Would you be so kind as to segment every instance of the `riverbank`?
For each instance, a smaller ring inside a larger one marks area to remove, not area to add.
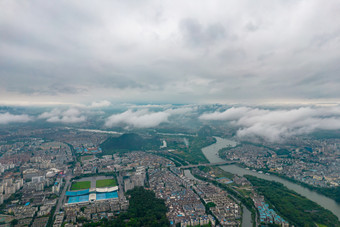
[[[332,199],[339,204],[340,204],[340,186],[336,187],[328,188],[324,188],[318,187],[304,183],[305,182],[298,181],[292,178],[288,177],[284,175],[273,172],[265,171],[272,174],[285,179],[294,183],[298,184],[311,190],[321,194],[328,197],[328,198]]]
[[[274,175],[278,177],[286,180],[304,187],[321,194],[333,200],[339,204],[340,206],[340,186],[336,187],[328,188],[317,187],[300,181],[293,179],[295,178],[287,177],[286,175],[280,174],[276,172],[270,171],[267,169],[253,169],[251,170],[255,170],[259,173],[261,171],[265,174],[270,174]],[[241,168],[248,168],[247,166],[242,163],[234,163]]]
[[[274,181],[268,181],[249,175],[244,176],[249,180],[259,193],[263,195],[266,199],[285,219],[289,221],[290,224],[294,224],[296,226],[314,226],[315,223],[324,225],[329,226],[339,226],[340,224],[337,217],[332,213],[328,210],[323,208],[316,203],[304,197],[289,189],[282,184]]]
[[[304,187],[300,185],[279,177],[275,175],[271,174],[272,175],[261,174],[255,171],[248,170],[239,166],[235,165],[227,165],[225,166],[220,166],[220,169],[221,168],[227,172],[228,172],[241,176],[247,175],[251,175],[265,180],[278,182],[281,183],[289,189],[294,191],[299,194],[304,196],[310,200],[317,203],[318,204],[324,208],[329,210],[334,214],[340,219],[340,205],[333,200],[323,195]]]
[[[227,172],[229,172],[240,176],[247,175],[252,175],[266,180],[275,181],[281,183],[289,189],[294,191],[299,194],[304,196],[308,199],[318,204],[324,208],[330,210],[334,214],[340,219],[340,204],[336,203],[335,200],[329,198],[323,195],[300,185],[274,175],[270,175],[262,174],[248,170],[238,166],[234,165],[227,165],[225,166],[220,166],[220,168]],[[217,137],[215,137],[216,143],[209,146],[203,148],[202,151],[206,157],[210,162],[218,162],[225,161],[218,156],[218,151],[223,148],[237,145],[238,144],[234,141]]]

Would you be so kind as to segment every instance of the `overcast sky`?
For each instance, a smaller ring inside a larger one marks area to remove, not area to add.
[[[128,0],[124,1],[49,1],[43,0],[33,1],[0,0],[0,104],[61,103],[88,103],[107,100],[113,103],[217,103],[310,102],[339,102],[340,96],[340,0],[300,0],[196,1],[147,1]]]

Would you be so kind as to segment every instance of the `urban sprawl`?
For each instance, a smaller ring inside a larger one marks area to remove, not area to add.
[[[158,151],[135,151],[110,155],[101,155],[102,151],[100,145],[109,135],[101,133],[73,130],[69,130],[67,135],[63,132],[49,128],[49,132],[36,130],[29,134],[18,132],[23,138],[10,141],[3,139],[0,144],[1,157],[0,162],[1,181],[0,188],[1,219],[3,225],[28,226],[81,226],[87,222],[95,222],[105,218],[109,220],[115,218],[118,214],[127,210],[129,206],[129,201],[125,193],[129,190],[139,186],[143,187],[154,192],[157,198],[163,199],[167,208],[166,215],[171,226],[191,226],[204,225],[241,226],[243,205],[234,196],[230,195],[227,191],[210,182],[216,181],[226,185],[232,184],[234,188],[246,191],[252,199],[259,215],[258,223],[278,224],[282,226],[288,226],[288,222],[273,210],[263,196],[259,194],[246,178],[235,175],[224,175],[218,167],[210,167],[185,169],[175,165],[174,160],[165,157],[164,154],[173,152],[168,150],[164,141],[158,156]],[[278,173],[305,183],[325,187],[331,187],[339,185],[339,163],[337,154],[332,152],[338,148],[339,140],[332,143],[309,141],[309,144],[301,144],[300,148],[287,147],[279,153],[270,148],[247,144],[226,149],[220,152],[222,157],[242,164],[257,171],[266,170]],[[293,150],[288,155],[285,150]],[[44,132],[45,137],[38,136]]]

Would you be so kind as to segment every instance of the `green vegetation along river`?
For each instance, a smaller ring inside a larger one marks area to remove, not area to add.
[[[339,226],[340,224],[337,217],[329,211],[312,201],[289,189],[282,184],[278,182],[272,181],[268,181],[254,176],[246,175],[245,177],[249,180],[256,189],[261,194],[265,197],[267,202],[284,217],[284,219],[294,226],[315,227],[316,225],[327,226],[331,227],[334,226]]]
[[[321,206],[329,210],[338,217],[340,221],[340,204],[336,203],[334,200],[313,191],[309,189],[279,177],[272,175],[268,175],[262,174],[240,167],[236,165],[228,165],[219,167],[226,171],[241,176],[246,175],[250,175],[267,180],[279,182],[286,186],[288,188],[298,193],[315,202]],[[217,137],[216,137],[216,143],[209,146],[203,148],[202,151],[208,160],[212,163],[225,161],[219,157],[218,152],[220,149],[231,146],[236,146],[237,142]]]

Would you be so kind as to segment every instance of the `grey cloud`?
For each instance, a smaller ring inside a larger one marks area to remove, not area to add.
[[[236,60],[245,59],[246,55],[246,52],[241,48],[227,48],[223,50],[218,54],[221,59],[225,64],[225,61],[232,61]]]
[[[41,99],[47,100],[89,103],[98,100],[108,100],[112,102],[202,103],[227,102],[231,100],[238,102],[260,102],[266,99],[280,100],[289,99],[340,99],[340,94],[337,88],[340,82],[339,71],[340,48],[338,11],[340,7],[339,0],[324,1],[316,0],[288,1],[268,1],[260,5],[248,0],[243,2],[217,1],[199,4],[190,0],[184,4],[179,1],[149,1],[141,3],[137,1],[103,1],[99,4],[88,1],[61,1],[57,3],[48,1],[38,0],[28,2],[14,1],[1,1],[0,28],[0,80],[1,100],[26,101]],[[250,78],[243,77],[243,75],[256,75]],[[316,79],[315,75],[320,75],[321,79]]]
[[[259,29],[259,26],[256,24],[252,22],[248,22],[245,26],[246,29],[252,32],[253,32]]]
[[[264,53],[260,55],[259,55],[257,59],[260,61],[263,61],[269,58],[274,56],[276,54],[273,52],[266,52],[268,53]]]
[[[86,88],[82,88],[75,86],[66,85],[62,84],[58,83],[60,84],[52,84],[52,85],[48,87],[48,89],[42,92],[49,94],[47,93],[53,92],[55,95],[60,94],[77,94],[82,93],[88,90]]]
[[[93,102],[91,103],[90,108],[94,108],[109,107],[111,104],[112,103],[106,100],[101,100],[103,101]]]
[[[295,109],[283,110],[274,110],[246,107],[233,107],[222,112],[206,113],[200,116],[200,120],[218,120],[231,121],[231,123],[238,127],[237,136],[241,138],[246,138],[259,137],[272,142],[277,142],[282,141],[292,136],[308,134],[317,130],[333,130],[340,129],[340,107],[303,107]]]
[[[87,89],[74,86],[65,85],[60,83],[58,84],[51,84],[50,86],[46,87],[39,87],[35,88],[31,87],[25,87],[25,84],[20,84],[11,86],[6,88],[7,91],[16,92],[18,92],[24,94],[34,95],[38,96],[42,95],[57,96],[61,94],[78,94],[87,91]]]
[[[169,104],[147,104],[143,105],[129,104],[124,104],[130,109],[162,109],[169,108],[173,105]]]
[[[194,46],[199,46],[203,45],[204,46],[207,44],[213,44],[213,43],[226,37],[226,32],[224,27],[219,23],[217,23],[211,24],[205,27],[198,22],[197,20],[190,18],[186,19],[185,19],[180,22],[180,28],[183,33],[184,37],[187,41],[188,42]]]

